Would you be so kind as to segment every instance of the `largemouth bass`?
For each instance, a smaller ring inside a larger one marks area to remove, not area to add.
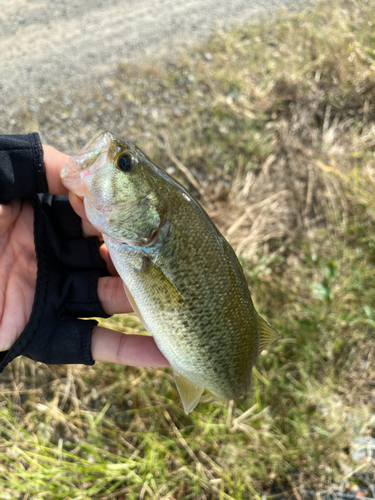
[[[255,311],[242,268],[232,248],[197,201],[177,182],[161,169],[156,166],[132,143],[120,140],[110,133],[102,130],[76,156],[72,156],[62,172],[62,181],[67,188],[83,198],[87,216],[92,224],[101,232],[115,266],[125,285],[125,290],[134,310],[147,330],[152,334],[159,348],[171,365],[186,414],[195,408],[206,388],[218,399],[233,399],[245,394],[250,388],[252,370],[260,351],[279,336]]]

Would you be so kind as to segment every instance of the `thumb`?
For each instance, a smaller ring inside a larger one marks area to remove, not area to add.
[[[62,169],[68,162],[69,156],[48,145],[43,145],[44,155],[44,160],[46,176],[48,185],[49,193],[57,195],[68,194],[68,190],[62,185],[60,178],[60,173]]]

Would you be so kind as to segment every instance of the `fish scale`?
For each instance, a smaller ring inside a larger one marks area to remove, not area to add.
[[[191,411],[200,400],[203,390],[207,389],[217,399],[233,399],[249,391],[252,370],[261,349],[279,336],[255,311],[243,271],[233,250],[201,206],[182,186],[155,165],[132,143],[120,140],[108,132],[99,132],[76,157],[72,157],[62,173],[62,181],[68,188],[84,197],[86,213],[90,221],[102,233],[114,264],[125,285],[125,289],[134,309],[173,369],[176,383],[186,412]],[[125,164],[127,171],[120,169]]]

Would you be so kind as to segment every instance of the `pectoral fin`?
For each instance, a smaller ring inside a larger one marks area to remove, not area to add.
[[[200,400],[202,394],[205,389],[189,381],[184,377],[179,374],[173,370],[174,379],[183,404],[184,410],[186,414],[190,413],[196,406]]]
[[[280,338],[280,335],[262,318],[258,315],[259,328],[260,338],[259,352],[260,352],[276,339]]]
[[[138,272],[145,276],[147,275],[148,286],[153,289],[153,293],[154,293],[167,304],[170,304],[171,307],[181,307],[183,304],[183,300],[178,291],[172,283],[149,257],[143,255],[143,259],[141,267]]]
[[[128,299],[132,307],[134,312],[137,316],[148,333],[150,333],[147,325],[135,301],[132,294],[126,286],[124,283],[124,289]]]

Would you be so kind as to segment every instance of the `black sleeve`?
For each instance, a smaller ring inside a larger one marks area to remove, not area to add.
[[[43,149],[38,133],[33,133],[26,135],[0,135],[0,203],[5,204],[16,198],[25,198],[38,193],[47,193],[48,189],[43,160]]]

